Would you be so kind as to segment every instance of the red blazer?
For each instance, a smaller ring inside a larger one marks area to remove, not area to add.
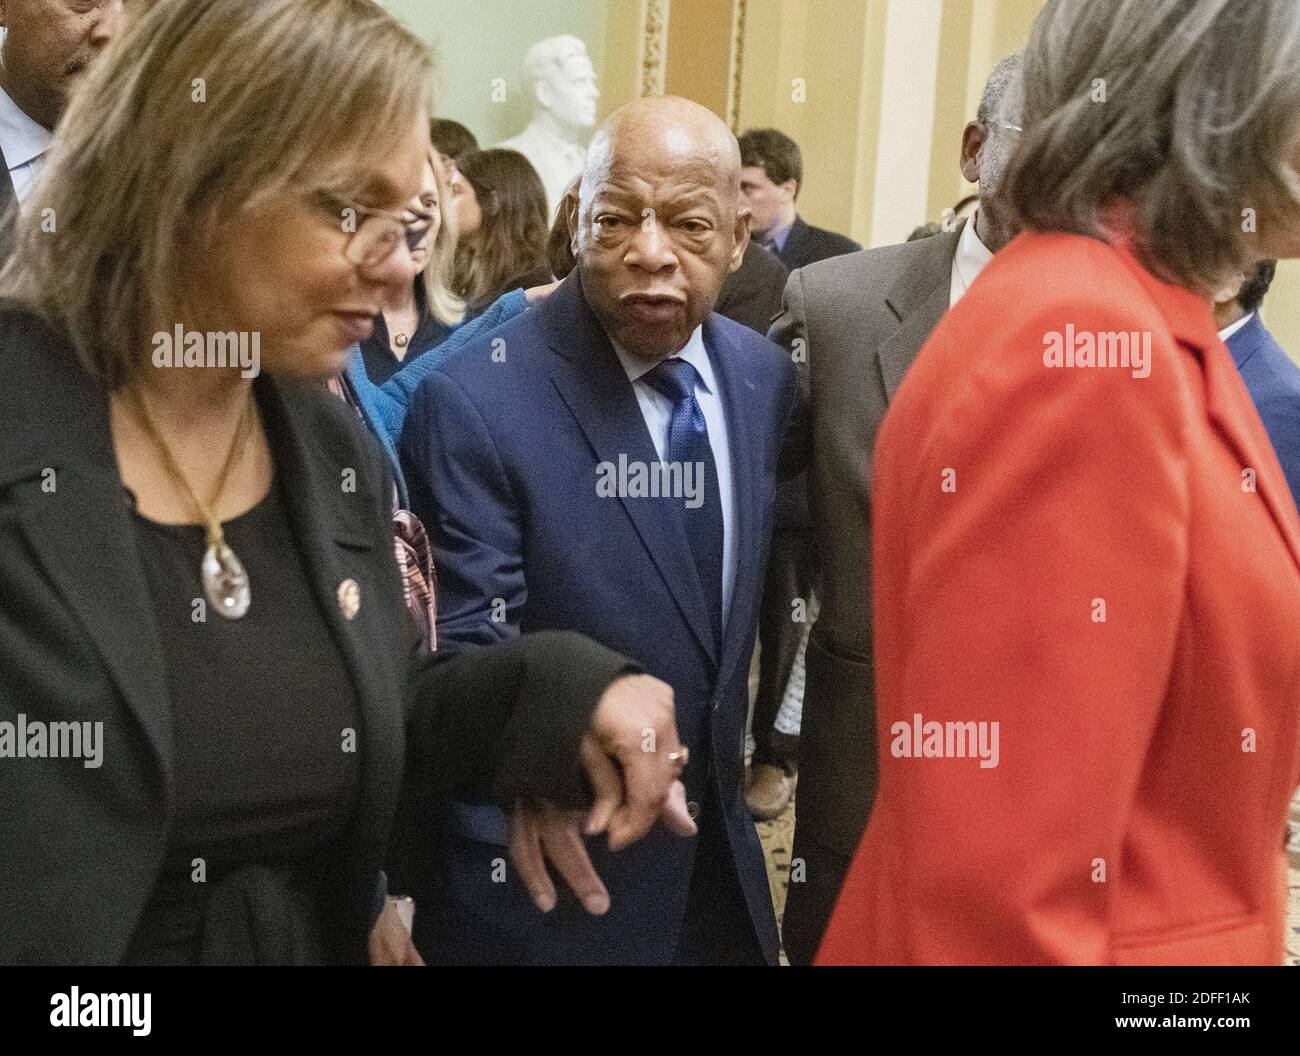
[[[874,621],[878,687],[879,795],[821,949],[819,963],[1281,963],[1284,933],[1286,815],[1300,772],[1300,521],[1275,455],[1205,302],[1148,274],[1126,248],[1071,235],[1026,234],[1000,253],[937,328],[902,384],[878,434],[874,486]],[[1149,334],[1149,377],[1130,353],[1129,367],[1049,366],[1047,355],[1084,332]],[[926,738],[928,723],[998,723],[997,766],[982,766],[969,727],[942,726],[943,744]]]

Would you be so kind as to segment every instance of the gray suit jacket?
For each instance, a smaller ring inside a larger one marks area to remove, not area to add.
[[[797,825],[818,843],[850,857],[855,851],[869,814],[877,783],[874,686],[871,632],[871,472],[875,439],[889,402],[911,363],[949,305],[951,269],[961,229],[905,244],[861,251],[821,261],[793,271],[786,287],[783,311],[768,336],[794,353],[809,396],[802,448],[812,471],[810,500],[822,570],[821,608],[811,634],[806,656],[806,681],[800,742]],[[806,357],[799,356],[795,341],[803,339]]]

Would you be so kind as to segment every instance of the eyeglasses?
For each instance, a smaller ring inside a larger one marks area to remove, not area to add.
[[[421,210],[409,209],[396,213],[361,206],[331,195],[323,194],[319,197],[338,216],[342,218],[345,231],[351,231],[351,237],[344,251],[345,257],[354,264],[366,268],[374,268],[386,262],[404,240],[409,253],[414,252],[429,230],[434,218],[432,214]]]

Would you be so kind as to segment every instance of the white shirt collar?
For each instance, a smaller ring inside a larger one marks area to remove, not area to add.
[[[0,90],[0,148],[3,152],[6,165],[11,171],[30,162],[46,152],[52,139],[52,132],[24,112],[1,87]]]
[[[716,392],[716,382],[714,372],[702,337],[702,326],[697,326],[683,348],[668,358],[680,358],[690,363],[696,370],[704,389],[710,393]],[[611,343],[630,381],[636,382],[657,365],[628,352],[611,339]]]
[[[1242,329],[1249,323],[1256,313],[1252,310],[1240,319],[1219,332],[1219,338],[1225,342],[1236,333]]]
[[[954,303],[969,289],[985,266],[993,259],[993,254],[984,244],[976,232],[976,213],[964,226],[953,261],[952,278],[952,286],[950,302]]]

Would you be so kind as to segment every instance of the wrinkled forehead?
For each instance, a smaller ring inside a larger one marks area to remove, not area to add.
[[[656,187],[667,186],[709,190],[721,197],[738,189],[739,175],[734,157],[718,141],[692,133],[690,129],[664,124],[628,128],[595,144],[583,182],[585,191],[596,194],[602,186],[637,184]]]
[[[649,206],[664,210],[675,208],[702,207],[720,214],[735,208],[736,198],[734,187],[729,191],[725,181],[720,180],[717,166],[704,160],[681,159],[671,163],[665,161],[656,165],[637,164],[617,161],[603,170],[593,181],[583,183],[582,197],[586,206],[598,202],[639,208]]]

